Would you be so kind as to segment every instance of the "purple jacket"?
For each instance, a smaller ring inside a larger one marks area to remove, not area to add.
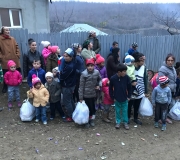
[[[102,79],[105,78],[107,78],[107,74],[106,67],[105,66],[101,68],[100,68],[96,65],[95,64],[95,69],[97,69],[98,70],[100,74]]]

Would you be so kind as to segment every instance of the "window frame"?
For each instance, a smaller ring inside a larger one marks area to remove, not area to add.
[[[10,28],[23,28],[22,24],[22,20],[21,11],[20,9],[9,9],[9,14],[11,27],[7,27]],[[15,26],[13,22],[13,18],[12,11],[18,11],[19,13],[19,18],[20,26]]]

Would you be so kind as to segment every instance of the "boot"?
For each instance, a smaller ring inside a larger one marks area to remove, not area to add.
[[[89,123],[93,128],[95,125],[94,120],[92,119],[91,120],[90,118]]]
[[[110,121],[107,117],[107,113],[103,112],[103,121],[109,123],[110,123]]]
[[[108,112],[107,115],[107,119],[111,121],[112,120],[114,120],[110,117],[109,116],[110,112]]]

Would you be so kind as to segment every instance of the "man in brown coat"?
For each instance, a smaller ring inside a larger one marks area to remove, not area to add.
[[[0,31],[0,63],[2,67],[3,72],[3,76],[8,70],[8,68],[7,64],[8,60],[12,60],[16,63],[16,67],[19,72],[21,72],[20,65],[20,54],[18,44],[17,44],[15,39],[14,38],[10,36],[10,33],[9,28],[5,27],[2,27]],[[8,92],[7,91],[7,85],[4,83],[2,91],[4,93]]]

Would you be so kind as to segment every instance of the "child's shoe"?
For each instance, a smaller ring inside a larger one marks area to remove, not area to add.
[[[12,108],[12,103],[10,102],[8,102],[8,108]]]
[[[140,120],[136,119],[134,119],[134,122],[139,125],[142,125],[142,122]]]
[[[159,127],[159,123],[157,122],[155,122],[154,125],[155,128],[158,128]]]
[[[85,128],[89,128],[90,125],[88,124],[90,123],[86,123],[85,126]]]
[[[89,122],[89,123],[93,128],[95,126],[94,119],[90,119]]]
[[[21,107],[21,102],[19,100],[17,103],[18,107]]]
[[[47,121],[44,121],[43,124],[46,125],[47,123]]]
[[[127,123],[124,123],[124,128],[127,130],[129,130],[129,127]]]
[[[39,122],[39,119],[36,119],[35,122]]]
[[[73,119],[68,117],[64,119],[64,122],[73,122]]]
[[[166,126],[167,125],[163,124],[161,130],[161,131],[165,131],[166,130]]]
[[[120,128],[120,124],[117,123],[115,126],[116,129],[119,129]]]

